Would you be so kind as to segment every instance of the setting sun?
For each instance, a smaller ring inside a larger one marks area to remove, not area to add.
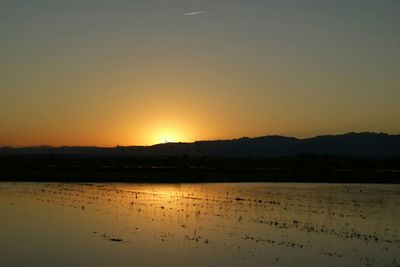
[[[172,125],[168,126],[170,127],[153,127],[155,128],[151,130],[148,132],[153,133],[149,135],[149,145],[151,145],[163,143],[184,142],[188,141],[186,136],[184,136],[183,131],[179,127]]]
[[[155,141],[155,143],[163,143],[176,142],[180,142],[181,140],[181,138],[176,134],[172,132],[161,132],[156,136]]]

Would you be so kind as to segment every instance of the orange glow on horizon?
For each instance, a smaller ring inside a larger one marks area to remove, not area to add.
[[[182,136],[178,133],[174,131],[169,130],[166,130],[155,133],[150,142],[152,144],[164,143],[175,142],[183,142],[183,140]]]
[[[139,132],[134,132],[136,136],[135,140],[138,145],[152,145],[164,143],[188,142],[192,141],[191,139],[193,136],[193,132],[186,128],[177,120],[164,120],[156,122],[152,121],[152,123],[143,126]]]

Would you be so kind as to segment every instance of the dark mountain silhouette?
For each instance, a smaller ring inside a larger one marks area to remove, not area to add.
[[[52,147],[46,146],[19,148],[4,147],[0,149],[0,155],[55,154],[97,156],[198,156],[217,157],[240,158],[270,158],[303,154],[329,155],[372,158],[400,158],[400,135],[391,135],[383,133],[367,133],[349,133],[341,135],[328,135],[302,139],[292,137],[276,136],[268,136],[252,138],[245,137],[240,139],[208,141],[199,141],[191,143],[171,143],[159,144],[151,146],[134,146],[106,148],[100,147]]]

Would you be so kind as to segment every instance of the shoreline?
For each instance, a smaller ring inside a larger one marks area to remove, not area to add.
[[[352,173],[348,174],[338,173],[298,173],[244,172],[232,172],[210,171],[204,172],[182,171],[158,170],[150,172],[143,171],[139,172],[105,172],[83,171],[0,171],[0,182],[57,182],[74,183],[78,182],[101,183],[253,183],[262,182],[285,183],[337,183],[341,184],[345,183],[364,184],[400,184],[400,173],[370,173]]]
[[[196,183],[229,182],[235,183],[240,182],[277,182],[326,183],[353,183],[366,184],[370,183],[395,184],[400,184],[400,159],[396,158],[377,159],[303,154],[295,156],[275,158],[230,158],[175,156],[139,157],[129,157],[73,155],[34,155],[0,156],[0,181],[55,182],[120,182],[143,183]]]

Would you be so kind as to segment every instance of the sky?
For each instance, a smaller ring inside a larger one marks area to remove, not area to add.
[[[148,145],[161,142],[240,138],[244,136],[283,135],[300,137],[366,131],[400,133],[400,0],[323,1],[277,0],[18,0],[0,0],[0,146],[69,145],[113,146],[118,145]]]

